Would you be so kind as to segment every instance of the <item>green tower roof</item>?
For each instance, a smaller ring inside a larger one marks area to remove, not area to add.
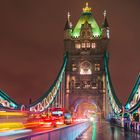
[[[84,9],[83,7],[83,12],[78,21],[76,25],[73,30],[72,35],[74,37],[79,37],[80,35],[80,33],[82,25],[83,24],[86,22],[87,22],[91,25],[92,29],[93,36],[96,37],[101,36],[101,34],[102,34],[100,29],[97,23],[93,17],[92,15],[91,8],[88,7],[88,3],[86,3],[86,7]]]

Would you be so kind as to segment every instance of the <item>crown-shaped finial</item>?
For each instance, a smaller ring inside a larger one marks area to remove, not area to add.
[[[83,12],[86,13],[87,12],[91,12],[91,8],[89,7],[88,6],[88,2],[86,2],[86,6],[87,7],[83,8]]]

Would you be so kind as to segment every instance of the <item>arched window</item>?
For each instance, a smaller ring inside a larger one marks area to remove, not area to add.
[[[80,74],[83,75],[88,75],[92,74],[92,67],[90,62],[86,61],[85,61],[81,63],[80,66]]]

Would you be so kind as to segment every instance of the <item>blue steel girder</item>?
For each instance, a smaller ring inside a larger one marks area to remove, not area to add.
[[[139,74],[136,81],[131,93],[130,94],[130,95],[125,105],[125,108],[128,110],[132,110],[137,106],[139,106],[136,104],[139,104],[140,96],[140,74]]]
[[[110,76],[108,65],[108,56],[107,51],[104,57],[105,70],[106,80],[107,91],[109,98],[110,103],[113,111],[114,111],[115,115],[116,113],[117,115],[122,113],[122,105],[116,95],[115,92],[112,82]]]
[[[126,111],[132,114],[135,112],[137,112],[140,107],[140,99],[139,99],[136,105],[135,105],[131,108],[128,110]]]
[[[8,96],[6,93],[4,93],[2,90],[0,90],[0,104],[1,104],[1,109],[3,105],[3,107],[7,107],[7,108],[19,109],[22,106],[18,104]],[[4,105],[4,104],[6,104]],[[5,103],[4,103],[5,102]],[[6,105],[7,104],[7,105]]]
[[[63,78],[64,78],[66,66],[67,64],[67,53],[66,55],[65,53],[64,58],[63,64],[57,77],[53,84],[45,94],[34,102],[28,106],[29,110],[34,112],[35,110],[36,112],[36,107],[38,111],[38,108],[43,108],[38,112],[42,112],[48,109],[51,104],[52,104],[56,97],[57,95],[58,97],[59,92],[58,92],[60,88],[60,86],[62,83]]]

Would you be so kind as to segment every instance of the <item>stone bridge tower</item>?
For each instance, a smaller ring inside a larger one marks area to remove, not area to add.
[[[83,108],[84,107],[80,107],[80,104],[84,106],[90,106],[90,104],[94,105],[96,105],[92,108],[96,110],[96,114],[98,112],[100,112],[103,116],[106,110],[106,98],[105,87],[106,89],[105,80],[104,57],[105,52],[106,53],[107,49],[107,45],[109,41],[109,28],[106,16],[106,11],[104,11],[104,19],[102,24],[100,28],[93,16],[92,9],[88,6],[87,2],[86,5],[76,25],[73,28],[70,19],[70,15],[68,12],[68,16],[67,21],[64,30],[64,40],[65,52],[67,52],[68,56],[68,63],[66,71],[66,109],[75,112],[77,111],[77,107],[81,108],[81,112],[86,110],[87,112],[87,107]]]

